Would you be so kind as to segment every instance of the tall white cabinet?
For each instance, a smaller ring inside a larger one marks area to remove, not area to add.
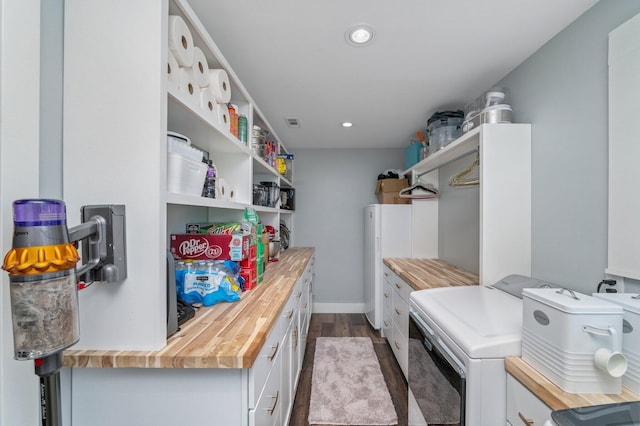
[[[626,277],[640,281],[640,266],[637,261],[640,254],[640,222],[638,218],[640,211],[640,199],[637,195],[637,183],[640,178],[640,170],[637,166],[637,160],[640,156],[640,144],[638,144],[638,132],[633,123],[640,108],[640,22],[640,14],[609,33],[609,177],[608,194],[609,198],[608,219],[608,263],[606,272],[617,278]]]
[[[196,45],[204,52],[210,68],[224,68],[229,76],[232,102],[248,118],[249,140],[253,123],[269,131],[277,142],[277,136],[185,0],[101,1],[67,0],[65,4],[64,67],[64,194],[70,225],[78,224],[80,206],[90,204],[125,204],[126,210],[128,277],[123,283],[94,285],[80,293],[81,340],[73,349],[158,350],[166,343],[166,255],[169,234],[184,232],[185,222],[218,222],[241,220],[245,207],[252,205],[252,184],[262,181],[276,182],[280,187],[292,187],[292,182],[284,177],[209,116],[175,86],[167,82],[168,15],[181,15],[188,25]],[[237,190],[232,202],[167,192],[167,130],[182,133],[213,156],[220,176]],[[265,224],[278,229],[281,221],[293,230],[293,216],[291,212],[274,208],[254,206]]]
[[[478,152],[480,163],[478,172],[479,178],[479,275],[482,286],[492,284],[509,274],[531,275],[531,126],[527,124],[484,124],[460,137],[449,145],[423,160],[404,172],[414,182],[418,179],[427,183],[438,184],[438,170],[443,166],[457,159]],[[414,233],[414,239],[427,238],[436,248],[438,236],[422,235],[418,231]],[[438,201],[430,201],[434,207]]]

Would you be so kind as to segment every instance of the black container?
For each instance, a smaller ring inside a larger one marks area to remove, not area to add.
[[[295,210],[295,188],[280,188],[281,200],[282,202],[280,208],[287,210]]]

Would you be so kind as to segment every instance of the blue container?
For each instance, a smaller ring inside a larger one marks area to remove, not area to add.
[[[420,142],[415,142],[417,143],[412,143],[409,147],[405,148],[405,170],[411,167],[420,161],[420,152],[423,146]]]

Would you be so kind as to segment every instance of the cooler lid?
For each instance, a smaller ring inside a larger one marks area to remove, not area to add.
[[[623,315],[622,307],[605,300],[563,288],[561,289],[537,288],[525,288],[523,291],[523,298],[526,302],[527,298],[549,306],[556,309],[569,314],[614,315]]]
[[[609,301],[613,303],[621,306],[626,311],[631,312],[636,314],[640,314],[640,294],[634,293],[594,293],[593,296],[594,297]]]
[[[530,277],[517,274],[512,274],[503,278],[491,286],[521,299],[522,299],[522,290],[525,288],[557,288],[558,286],[545,281]]]

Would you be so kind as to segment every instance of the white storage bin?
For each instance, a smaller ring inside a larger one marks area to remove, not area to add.
[[[603,299],[621,306],[623,310],[622,352],[626,356],[628,364],[627,371],[622,379],[622,385],[626,387],[634,393],[640,394],[640,295],[631,293],[596,293],[592,296]]]
[[[564,289],[543,289],[523,289],[523,300],[522,358],[567,393],[621,394],[621,376],[627,366],[621,353],[622,325],[623,311],[621,307],[601,299]],[[610,374],[595,366],[594,359],[596,352],[612,351],[611,359],[615,365]]]
[[[202,162],[194,161],[182,155],[174,153],[167,153],[168,160],[167,169],[167,192],[201,196],[208,166]]]

